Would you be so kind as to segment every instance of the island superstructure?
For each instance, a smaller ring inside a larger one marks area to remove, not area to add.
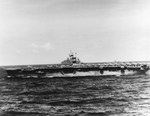
[[[77,58],[77,55],[71,52],[66,60],[63,61],[59,64],[55,64],[37,65],[31,65],[13,66],[4,66],[3,68],[6,72],[6,78],[44,78],[63,77],[75,77],[94,76],[113,75],[126,75],[145,74],[149,70],[149,66],[147,64],[140,62],[109,62],[91,63],[84,63],[79,60],[79,58]]]
[[[80,64],[82,62],[78,59],[80,58],[77,58],[77,54],[75,52],[75,54],[71,52],[70,51],[69,57],[65,60],[61,62],[61,64],[66,65]]]

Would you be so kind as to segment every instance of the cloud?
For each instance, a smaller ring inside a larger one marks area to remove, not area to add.
[[[33,43],[31,44],[32,50],[34,53],[39,53],[37,52],[41,50],[48,51],[53,50],[55,48],[51,45],[52,44],[48,42],[46,43],[41,44]]]
[[[35,43],[33,43],[32,42],[31,47],[36,48],[40,47]]]
[[[53,48],[51,44],[50,43],[46,43],[44,44],[40,47],[46,50],[52,50]]]
[[[21,50],[18,49],[14,52],[16,52],[16,54],[21,54]]]

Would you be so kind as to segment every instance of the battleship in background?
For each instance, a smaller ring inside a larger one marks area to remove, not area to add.
[[[44,78],[63,77],[76,77],[95,76],[114,75],[118,76],[123,75],[130,75],[145,74],[148,72],[149,68],[149,67],[147,64],[138,62],[110,62],[92,63],[83,63],[77,58],[76,54],[70,53],[68,58],[65,60],[60,63],[62,64],[58,64],[40,65],[31,65],[13,66],[4,66],[3,68],[5,72],[5,77],[8,78]]]

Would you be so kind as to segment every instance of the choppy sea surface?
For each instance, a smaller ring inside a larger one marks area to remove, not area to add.
[[[0,79],[0,116],[150,116],[150,75],[139,75],[137,76],[121,76],[115,77],[117,76],[94,77],[74,78],[63,78],[41,79],[19,79],[21,80],[13,79]]]

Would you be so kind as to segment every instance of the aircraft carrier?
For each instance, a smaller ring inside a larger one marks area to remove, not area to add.
[[[31,65],[9,66],[5,66],[1,67],[1,72],[0,70],[1,76],[2,76],[6,78],[45,78],[64,77],[76,77],[95,76],[102,76],[113,75],[117,76],[124,75],[135,75],[146,74],[149,70],[150,69],[149,65],[144,62],[109,62],[91,63],[84,63],[80,61],[74,53],[70,53],[68,58],[60,63],[61,64],[56,64],[38,65]]]

